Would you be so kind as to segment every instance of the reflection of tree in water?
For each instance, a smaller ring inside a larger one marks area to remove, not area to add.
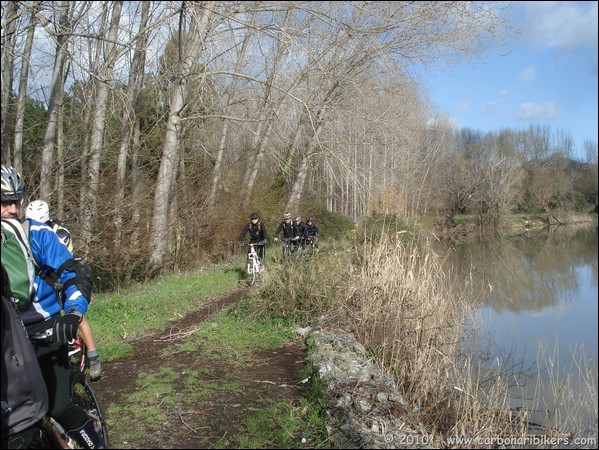
[[[560,229],[529,233],[525,235],[500,239],[487,239],[453,246],[447,250],[447,263],[452,266],[458,283],[466,282],[472,284],[475,291],[484,296],[485,304],[497,311],[507,310],[515,312],[533,311],[555,306],[561,301],[571,301],[574,292],[578,289],[576,271],[581,267],[592,266],[593,281],[597,285],[597,232],[595,227],[576,228],[568,226]]]

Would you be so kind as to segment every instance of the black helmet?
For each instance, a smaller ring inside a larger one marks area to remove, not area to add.
[[[312,217],[308,217],[306,220],[307,222],[311,222],[313,220]]]
[[[250,219],[258,219],[259,217],[258,213],[254,213],[256,212],[250,214]]]
[[[18,172],[12,167],[8,167],[2,164],[1,171],[1,201],[14,201],[23,200],[25,193],[25,183]]]

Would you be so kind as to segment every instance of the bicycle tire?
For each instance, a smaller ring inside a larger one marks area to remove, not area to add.
[[[78,371],[71,374],[71,395],[74,403],[84,409],[89,416],[94,420],[95,428],[103,443],[102,448],[109,448],[108,431],[103,415],[100,403],[88,377],[83,373]]]

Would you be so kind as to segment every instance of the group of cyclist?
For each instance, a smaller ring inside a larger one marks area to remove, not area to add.
[[[49,443],[40,423],[47,413],[57,419],[82,448],[101,448],[102,442],[92,420],[82,408],[74,403],[70,394],[70,372],[68,356],[68,344],[76,335],[91,300],[93,283],[89,269],[78,260],[50,226],[37,220],[21,217],[22,203],[25,197],[25,183],[17,169],[2,165],[1,174],[2,214],[2,346],[3,350],[2,371],[2,448],[48,448]],[[60,296],[52,282],[44,276],[50,272],[59,278],[64,298]],[[44,344],[31,346],[28,338],[39,335],[49,337]]]
[[[282,231],[283,236],[283,240],[290,244],[292,252],[304,247],[308,243],[317,242],[320,232],[320,231],[311,217],[307,218],[305,224],[300,216],[295,217],[295,221],[292,221],[290,213],[285,213],[283,216],[283,220],[279,225],[275,233],[274,241],[276,242],[280,239],[278,237]]]
[[[290,213],[285,213],[274,234],[274,241],[278,243],[281,233],[284,243],[291,246],[291,251],[295,252],[309,244],[316,246],[320,234],[320,230],[314,222],[312,217],[308,217],[304,223],[301,216],[296,216],[294,222]],[[258,212],[250,213],[250,222],[244,226],[238,239],[239,245],[243,246],[245,235],[249,233],[250,244],[254,245],[263,265],[264,264],[265,252],[265,247],[268,238],[265,226],[260,220]]]

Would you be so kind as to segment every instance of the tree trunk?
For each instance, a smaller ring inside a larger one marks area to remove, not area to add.
[[[113,214],[114,220],[114,234],[113,245],[116,252],[123,248],[122,243],[122,235],[123,211],[125,195],[125,185],[127,161],[127,156],[130,151],[132,138],[140,107],[139,103],[140,93],[143,84],[147,37],[146,25],[148,21],[150,2],[144,1],[141,5],[141,16],[135,53],[130,71],[131,75],[125,96],[121,132],[121,143],[117,160],[116,189]]]
[[[12,97],[13,83],[14,57],[15,46],[17,34],[16,29],[18,14],[19,2],[9,0],[2,28],[1,57],[1,129],[0,131],[1,135],[2,161],[10,161],[13,159],[11,150],[12,142],[10,128],[11,112],[12,108],[10,102]],[[16,167],[20,171],[20,167]]]
[[[118,31],[123,1],[115,1],[113,5],[111,22],[106,41],[104,66],[101,70],[97,95],[93,106],[90,142],[90,159],[87,174],[87,185],[82,186],[84,203],[81,213],[83,218],[82,225],[82,250],[84,255],[89,254],[89,243],[92,242],[94,228],[93,223],[96,213],[99,186],[100,166],[102,155],[106,122],[108,93],[113,74],[113,69],[119,50],[116,44],[118,37]]]
[[[65,78],[64,73],[67,54],[67,42],[69,38],[68,29],[70,26],[74,9],[72,2],[67,1],[63,1],[60,6],[61,11],[56,38],[57,42],[55,59],[51,85],[51,91],[48,106],[48,110],[42,150],[42,160],[40,176],[40,198],[49,201],[52,195],[52,189],[51,185],[54,166],[54,149],[57,126],[58,109],[60,106],[60,101],[64,87],[64,82]]]
[[[208,27],[216,2],[188,3],[191,14],[189,37],[183,50],[180,74],[178,78],[176,87],[172,91],[170,101],[170,111],[168,116],[160,166],[155,190],[151,231],[150,238],[150,276],[154,275],[162,268],[163,258],[168,246],[169,233],[167,227],[168,222],[169,199],[173,177],[173,171],[176,170],[178,159],[180,132],[182,125],[182,112],[186,102],[187,86],[188,78],[196,61],[200,54]]]
[[[35,2],[30,11],[30,24],[25,43],[21,64],[21,68],[19,82],[19,90],[15,115],[14,141],[13,156],[13,163],[15,168],[20,172],[22,167],[22,153],[23,133],[25,109],[27,98],[28,77],[34,36],[37,23],[37,19],[36,15],[41,2]]]

